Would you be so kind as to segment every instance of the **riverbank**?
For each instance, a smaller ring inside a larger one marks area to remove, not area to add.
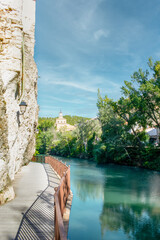
[[[146,154],[138,153],[132,149],[132,155],[130,152],[130,156],[128,153],[127,157],[123,158],[119,158],[115,160],[114,160],[110,158],[107,160],[104,156],[104,160],[102,161],[95,161],[97,160],[93,158],[89,158],[85,157],[82,153],[80,156],[61,155],[58,155],[54,154],[54,156],[61,157],[72,158],[85,159],[89,161],[97,163],[99,165],[107,165],[108,163],[112,163],[118,165],[136,167],[147,169],[151,170],[160,171],[160,148],[153,148],[153,150],[152,154],[146,151]]]

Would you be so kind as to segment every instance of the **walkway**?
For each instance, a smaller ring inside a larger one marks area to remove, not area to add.
[[[60,181],[53,169],[48,164],[32,163],[32,162],[27,166],[23,167],[20,173],[18,173],[16,178],[14,182],[14,187],[16,195],[16,198],[12,201],[0,207],[0,240],[11,240],[15,239],[18,240],[24,239],[30,240],[49,240],[53,239],[54,235],[54,187],[57,187]]]

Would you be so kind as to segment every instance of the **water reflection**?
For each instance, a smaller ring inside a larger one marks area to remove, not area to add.
[[[128,239],[145,240],[160,239],[160,185],[160,177],[159,173],[146,171],[146,170],[126,168],[126,167],[117,168],[117,166],[111,166],[106,169],[106,173],[107,179],[105,183],[104,192],[104,198],[103,209],[99,219],[100,219],[102,236],[107,231],[119,231],[120,229],[127,235]]]
[[[86,161],[81,161],[77,160],[77,164],[71,163],[71,172],[72,182],[71,182],[73,190],[75,191],[75,195],[78,196],[84,203],[88,198],[88,200],[103,199],[104,193],[104,189],[103,185],[104,181],[104,177],[101,171],[97,171],[96,165],[94,163],[90,163]]]
[[[93,199],[91,200],[98,199],[103,199],[103,190],[104,190],[102,185],[98,184],[95,184],[90,181],[81,181],[79,182],[77,181],[73,183],[74,187],[76,190],[76,196],[78,196],[81,200],[85,202],[88,199]]]
[[[69,231],[69,240],[80,239],[87,240],[91,239],[96,240],[104,239],[111,240],[130,240],[128,239],[137,240],[156,240],[160,239],[160,173],[134,168],[119,166],[109,165],[106,167],[97,167],[95,164],[80,160],[70,160],[69,162],[71,166],[71,185],[74,195],[71,213]]]
[[[120,229],[127,235],[128,239],[143,240],[152,240],[152,239],[156,240],[160,239],[160,208],[158,209],[153,209],[157,211],[155,213],[149,206],[144,208],[143,205],[133,205],[127,206],[124,204],[109,204],[109,203],[106,205],[104,204],[102,212],[99,219],[100,219],[102,236],[103,236],[106,231],[117,231]]]

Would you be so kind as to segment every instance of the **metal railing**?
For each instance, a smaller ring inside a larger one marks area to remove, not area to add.
[[[70,168],[69,168],[62,178],[59,186],[56,190],[55,188],[55,240],[67,240],[67,233],[65,230],[63,222],[63,216],[64,212],[68,197],[70,193]]]
[[[62,178],[67,170],[68,170],[68,166],[64,164],[64,163],[56,159],[51,156],[45,156],[45,163],[47,163],[51,165],[53,169],[57,172],[60,177]]]
[[[32,162],[46,163],[45,162],[45,155],[41,154],[40,156],[40,154],[32,157]]]
[[[63,216],[64,212],[68,197],[70,193],[70,166],[68,166],[50,156],[46,156],[45,159],[45,163],[49,163],[58,174],[61,178],[60,184],[57,189],[56,187],[55,190],[55,223],[54,230],[55,236],[55,240],[67,240],[67,233],[65,230],[63,220]]]
[[[57,240],[67,240],[67,233],[65,230],[63,220],[63,216],[68,197],[70,193],[70,166],[68,166],[61,161],[60,161],[56,159],[51,156],[41,155],[36,155],[38,156],[33,156],[32,161],[35,162],[46,163],[50,164],[60,177],[61,179],[58,188],[53,189],[55,190],[55,212],[54,231],[55,234],[54,239]]]

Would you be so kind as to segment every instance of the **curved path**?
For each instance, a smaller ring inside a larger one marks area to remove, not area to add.
[[[54,235],[54,187],[57,187],[60,181],[54,170],[47,164],[43,164],[30,162],[28,166],[23,167],[20,173],[18,173],[14,182],[14,187],[16,195],[15,199],[0,207],[0,240],[11,240],[15,239],[19,240],[23,239],[32,240],[44,239],[48,240],[53,239]]]

